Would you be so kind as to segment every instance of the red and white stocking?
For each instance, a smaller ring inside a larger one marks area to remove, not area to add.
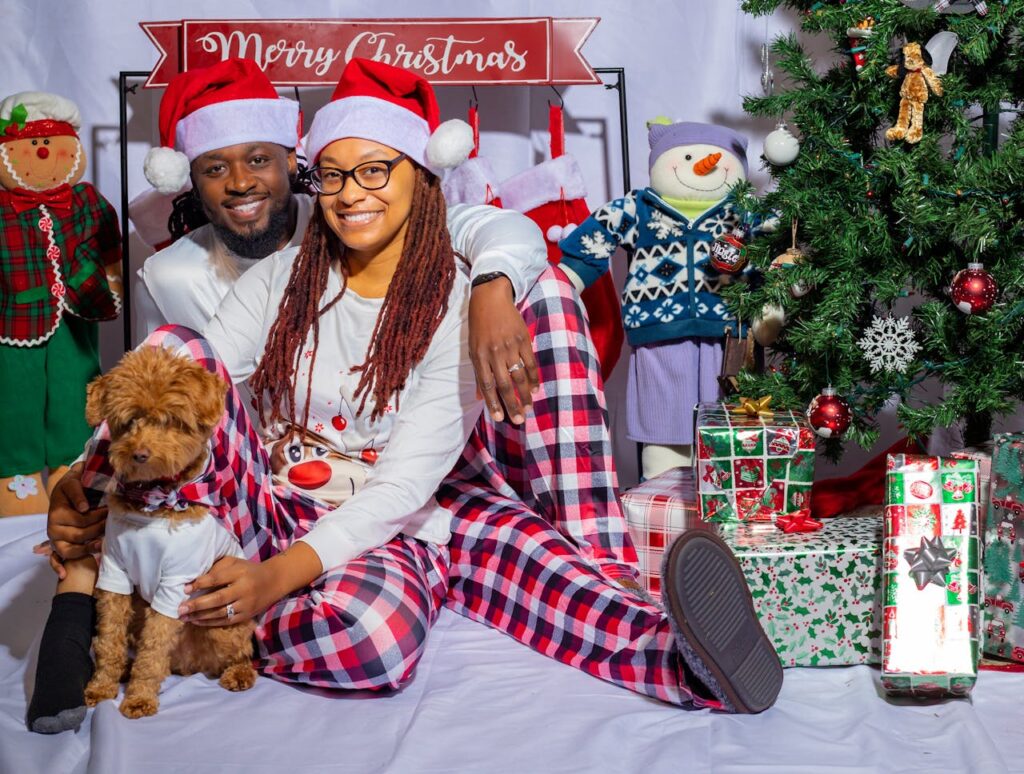
[[[556,266],[562,257],[557,243],[589,216],[591,211],[584,198],[586,194],[582,173],[576,160],[564,152],[564,127],[561,107],[552,105],[550,109],[551,158],[500,183],[505,208],[519,210],[539,225],[546,238],[549,261]],[[601,365],[602,377],[607,380],[617,362],[624,339],[620,301],[609,271],[581,294],[589,319],[591,334]]]
[[[474,147],[468,159],[447,172],[442,183],[442,188],[447,204],[486,204],[501,208],[502,202],[494,172],[488,160],[479,156],[479,118],[477,108],[474,106],[469,108],[467,120],[473,131],[474,139]]]

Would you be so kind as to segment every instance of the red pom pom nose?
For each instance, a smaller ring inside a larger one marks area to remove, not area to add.
[[[44,159],[48,158],[49,154],[49,150],[46,146],[41,146],[37,148],[36,154],[40,159]]]

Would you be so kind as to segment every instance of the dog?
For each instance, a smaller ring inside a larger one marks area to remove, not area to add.
[[[130,646],[136,650],[120,712],[130,719],[156,714],[159,705],[158,694],[164,679],[171,673],[186,675],[202,672],[230,691],[246,690],[255,683],[251,637],[256,625],[251,619],[221,627],[200,627],[180,620],[176,608],[186,597],[184,585],[203,573],[222,555],[242,556],[238,542],[204,506],[188,499],[209,469],[211,437],[224,412],[227,383],[194,361],[160,347],[144,347],[126,354],[117,366],[87,387],[86,420],[95,427],[106,421],[110,437],[107,457],[114,474],[114,487],[107,493],[108,515],[96,594],[98,622],[93,644],[97,666],[85,694],[88,707],[116,696],[128,666]]]

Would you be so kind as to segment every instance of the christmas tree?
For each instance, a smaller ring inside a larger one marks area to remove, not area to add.
[[[1024,393],[1024,124],[1015,116],[1024,98],[1024,0],[956,3],[940,11],[932,2],[883,0],[817,2],[746,0],[744,10],[754,15],[770,14],[782,5],[799,11],[803,32],[828,35],[834,43],[837,60],[826,68],[813,61],[793,35],[775,40],[771,47],[777,73],[785,76],[773,94],[745,99],[745,110],[754,115],[785,120],[800,131],[800,150],[792,164],[768,166],[777,185],[759,201],[747,185],[733,191],[742,207],[761,216],[777,213],[781,227],[750,242],[747,255],[763,274],[763,283],[728,287],[723,294],[740,318],[755,319],[766,306],[782,307],[787,318],[764,373],[742,375],[742,395],[773,395],[775,405],[804,409],[829,383],[851,408],[852,424],[842,437],[869,447],[877,437],[876,415],[893,396],[899,396],[898,419],[909,434],[923,438],[936,427],[963,423],[968,444],[988,437],[993,416],[1013,412]],[[948,55],[953,36],[959,36],[942,76],[913,58],[912,42]],[[919,141],[912,130],[923,87],[926,93]],[[910,119],[905,138],[893,131],[902,110]],[[939,380],[942,389],[923,396],[925,380]],[[827,451],[836,456],[842,441],[833,435]],[[797,250],[777,259],[791,244],[794,227]],[[959,273],[978,262],[984,269]]]

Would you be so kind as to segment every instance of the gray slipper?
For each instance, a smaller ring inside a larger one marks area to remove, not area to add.
[[[662,596],[681,654],[693,672],[723,704],[725,710],[740,713],[759,713],[773,705],[781,688],[783,677],[782,666],[772,644],[763,631],[754,609],[750,592],[741,569],[728,546],[713,532],[702,530],[689,530],[676,539],[665,554],[662,569]]]

